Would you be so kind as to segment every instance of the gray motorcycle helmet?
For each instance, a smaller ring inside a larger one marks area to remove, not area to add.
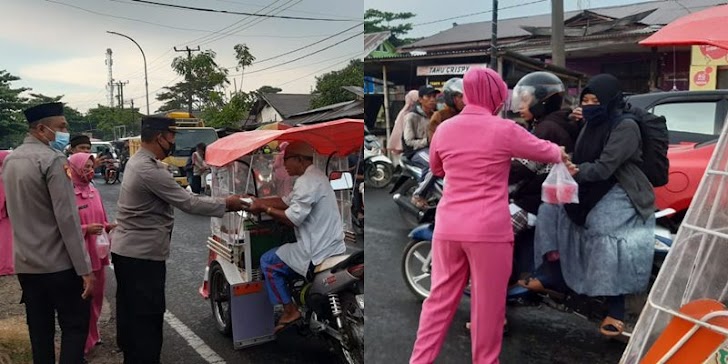
[[[452,78],[445,82],[443,86],[443,96],[445,104],[452,108],[455,108],[454,97],[459,94],[463,96],[463,82],[462,78],[456,78]]]

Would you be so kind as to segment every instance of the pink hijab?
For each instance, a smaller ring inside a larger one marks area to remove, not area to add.
[[[466,105],[463,111],[469,110],[470,112],[494,115],[504,106],[508,96],[508,91],[507,86],[499,74],[490,68],[478,68],[472,68],[466,72],[463,78],[464,100]]]
[[[75,193],[86,199],[95,197],[89,181],[84,178],[84,171],[86,162],[90,159],[93,160],[93,155],[86,153],[75,153],[69,157],[69,161]]]
[[[9,151],[0,151],[0,219],[7,218],[6,201],[6,196],[4,188],[4,183],[2,177],[3,164],[5,159],[10,153]]]
[[[402,142],[402,138],[404,127],[404,121],[405,117],[409,112],[413,111],[419,99],[419,94],[417,90],[410,90],[405,97],[405,104],[399,113],[395,121],[388,145],[388,149],[397,153],[401,153],[403,149]]]

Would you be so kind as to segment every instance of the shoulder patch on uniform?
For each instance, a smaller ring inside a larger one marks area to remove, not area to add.
[[[63,166],[64,169],[68,178],[71,179],[72,179],[72,175],[71,170],[68,164],[66,163],[64,163]]]

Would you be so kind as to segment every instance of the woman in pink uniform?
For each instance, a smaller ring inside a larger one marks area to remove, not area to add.
[[[0,276],[5,275],[10,275],[14,274],[14,264],[12,231],[10,221],[7,213],[5,199],[4,185],[2,177],[2,168],[5,158],[11,153],[8,151],[0,151]]]
[[[109,224],[106,215],[99,192],[91,183],[94,175],[94,159],[92,155],[87,153],[76,153],[69,157],[69,161],[79,215],[90,259],[95,276],[94,290],[91,305],[91,312],[89,324],[89,332],[84,351],[87,355],[91,349],[101,341],[98,326],[98,322],[101,311],[104,296],[105,276],[105,266],[110,265],[108,256],[100,257],[97,248],[97,238],[104,230],[109,231],[116,225]]]
[[[431,294],[423,304],[418,332],[410,363],[433,363],[439,353],[469,277],[472,285],[471,302],[472,363],[487,364],[498,363],[504,323],[507,285],[512,266],[513,232],[508,206],[508,180],[511,158],[521,158],[548,163],[557,163],[568,159],[564,151],[556,144],[539,139],[514,122],[495,116],[503,107],[508,95],[507,87],[501,77],[490,69],[476,68],[468,71],[463,78],[466,107],[456,116],[439,126],[430,146],[430,167],[435,176],[445,177],[444,194],[438,205],[432,248],[432,277]]]

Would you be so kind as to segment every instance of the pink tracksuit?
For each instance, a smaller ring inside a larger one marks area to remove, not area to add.
[[[87,234],[87,225],[95,223],[101,224],[107,227],[108,221],[99,192],[83,175],[84,166],[91,156],[87,153],[76,153],[69,158],[77,205],[80,219],[92,267],[95,277],[89,325],[89,330],[84,353],[88,353],[100,340],[100,335],[98,327],[98,322],[103,304],[105,281],[105,266],[109,266],[109,257],[99,258],[96,246],[97,235]]]
[[[513,232],[508,206],[508,180],[511,158],[516,157],[551,163],[561,162],[561,151],[557,145],[537,138],[516,123],[493,115],[501,107],[508,96],[506,85],[497,73],[488,69],[478,68],[469,70],[464,77],[464,97],[467,105],[462,112],[439,126],[430,145],[430,168],[435,175],[446,177],[444,194],[438,205],[432,251],[432,281],[431,294],[423,304],[418,332],[410,363],[432,363],[436,359],[469,277],[472,285],[471,302],[472,363],[487,364],[497,363],[501,348],[507,286],[512,264]]]

